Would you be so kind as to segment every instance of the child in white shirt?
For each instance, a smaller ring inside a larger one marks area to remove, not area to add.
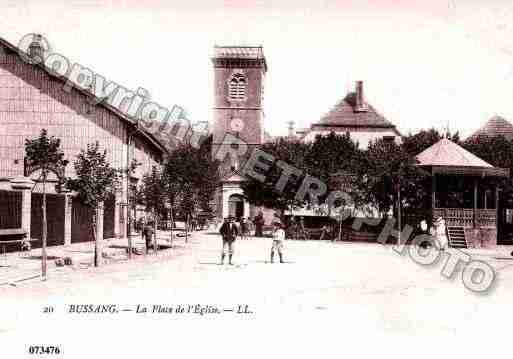
[[[275,250],[279,253],[280,263],[284,263],[283,258],[283,250],[285,238],[285,231],[282,224],[278,222],[274,222],[273,242],[271,250],[271,263],[273,263]]]

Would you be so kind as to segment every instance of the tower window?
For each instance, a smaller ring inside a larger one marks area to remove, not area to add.
[[[234,172],[239,170],[239,160],[236,156],[234,157],[230,157],[230,169],[233,173]]]
[[[246,99],[246,95],[247,81],[246,77],[240,73],[235,73],[229,81],[228,86],[228,96],[230,101],[242,101]]]

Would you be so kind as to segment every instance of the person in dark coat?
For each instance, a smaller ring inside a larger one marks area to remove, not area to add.
[[[148,253],[149,249],[149,248],[152,244],[153,235],[154,233],[153,222],[149,221],[144,227],[143,230],[143,234],[145,241],[146,249],[146,253]]]
[[[229,264],[232,265],[232,259],[234,248],[234,243],[239,232],[233,218],[225,218],[225,219],[220,229],[220,233],[222,237],[223,243],[221,259],[221,264],[224,264],[224,259],[227,252],[229,256]]]
[[[247,239],[248,231],[248,225],[245,218],[243,216],[239,221],[240,235],[243,240]]]
[[[263,230],[264,222],[263,213],[261,212],[259,212],[257,216],[256,216],[254,220],[255,230],[255,237],[263,237]]]

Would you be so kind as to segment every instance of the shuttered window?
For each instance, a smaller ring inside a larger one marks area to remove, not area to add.
[[[229,94],[228,94],[230,101],[242,101],[246,99],[247,80],[243,74],[237,73],[230,78],[229,84],[229,88],[228,90]]]

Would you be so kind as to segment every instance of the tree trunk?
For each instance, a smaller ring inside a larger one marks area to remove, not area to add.
[[[100,241],[98,220],[99,214],[99,207],[95,208],[95,213],[93,216],[93,224],[94,244],[95,242],[94,251],[94,266],[98,268],[101,264]]]
[[[126,219],[127,223],[126,229],[127,231],[128,249],[128,259],[131,259],[133,250],[132,238],[130,234],[130,226],[128,221],[129,215],[129,206],[127,202],[127,215]]]
[[[153,218],[154,220],[153,224],[154,228],[154,251],[156,255],[158,251],[157,236],[157,212],[155,209]]]
[[[170,216],[171,218],[171,247],[172,249],[174,238],[174,231],[173,233],[174,225],[174,220],[173,209],[171,208]]]
[[[189,242],[188,241],[188,224],[189,216],[190,215],[186,214],[185,227],[185,243]]]
[[[338,240],[341,241],[342,239],[343,222],[343,211],[340,212],[339,221],[340,221],[339,226]],[[341,206],[342,208],[342,205]]]
[[[42,223],[43,227],[42,234],[42,280],[46,280],[47,272],[47,223],[46,200],[46,173],[43,173],[43,187],[42,210],[42,218],[43,216]]]

